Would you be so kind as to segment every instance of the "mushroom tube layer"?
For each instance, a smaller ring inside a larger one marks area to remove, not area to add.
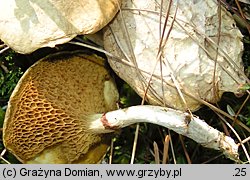
[[[107,143],[109,136],[93,133],[87,131],[84,117],[91,114],[102,113],[116,109],[116,103],[118,99],[118,92],[109,71],[105,68],[103,59],[95,55],[87,55],[80,52],[62,52],[47,57],[37,62],[27,70],[18,83],[10,98],[4,122],[3,137],[5,147],[10,151],[23,163],[73,163],[77,162],[86,163],[98,163],[106,153],[108,147]]]

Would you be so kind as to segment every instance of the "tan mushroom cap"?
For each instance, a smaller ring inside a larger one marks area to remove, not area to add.
[[[85,55],[79,52],[64,52],[44,58],[36,63],[28,69],[18,83],[10,98],[8,107],[4,123],[3,136],[4,145],[9,150],[23,163],[98,163],[106,153],[108,147],[106,140],[109,136],[98,135],[87,131],[86,124],[86,117],[93,114],[102,113],[116,109],[116,103],[118,99],[118,93],[115,85],[108,71],[104,66],[104,62],[101,57]]]
[[[94,33],[104,27],[107,23],[113,19],[118,10],[118,6],[121,0],[66,0],[62,1],[54,0],[46,1],[48,0],[38,0],[34,1],[28,0],[0,0],[0,39],[15,51],[23,54],[32,52],[41,47],[53,47],[57,44],[61,44],[67,42],[79,34],[87,34]]]

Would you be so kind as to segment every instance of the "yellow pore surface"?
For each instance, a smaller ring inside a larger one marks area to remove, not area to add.
[[[103,113],[112,110],[116,108],[117,95],[116,88],[111,89],[116,92],[110,92],[110,98],[107,102],[104,96],[104,85],[107,81],[114,85],[111,77],[104,65],[104,60],[94,55],[90,56],[79,53],[69,53],[65,52],[42,59],[32,66],[27,71],[20,80],[13,93],[10,99],[6,115],[4,127],[4,144],[19,160],[25,163],[72,163],[76,162],[85,163],[97,163],[103,156],[106,152],[108,145],[104,145],[103,136],[88,132],[86,121],[86,116],[97,113]],[[90,153],[89,157],[93,159],[88,159],[88,153]]]

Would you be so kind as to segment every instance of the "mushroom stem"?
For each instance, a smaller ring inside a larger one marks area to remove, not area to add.
[[[189,116],[191,114],[180,111],[164,107],[147,105],[141,105],[137,106],[133,106],[125,109],[121,109],[109,112],[105,114],[99,114],[93,115],[89,117],[89,129],[97,133],[106,133],[111,132],[117,129],[125,127],[139,122],[143,122],[156,124],[170,129],[180,134],[190,138],[205,147],[214,149],[222,151],[226,156],[235,161],[239,161],[238,147],[232,138],[225,135],[221,132],[215,129],[210,126],[204,121],[197,117]]]

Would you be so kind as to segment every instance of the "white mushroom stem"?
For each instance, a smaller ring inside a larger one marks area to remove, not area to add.
[[[196,117],[189,116],[190,114],[180,111],[164,107],[147,105],[142,105],[138,106],[133,106],[125,109],[121,109],[114,111],[108,112],[105,114],[99,114],[93,115],[89,117],[89,126],[90,130],[99,133],[107,133],[139,122],[143,122],[156,124],[170,129],[176,132],[192,139],[198,143],[205,147],[214,149],[222,151],[226,156],[235,161],[239,161],[238,147],[232,138],[226,136],[221,132],[215,129],[210,126],[204,121]]]

